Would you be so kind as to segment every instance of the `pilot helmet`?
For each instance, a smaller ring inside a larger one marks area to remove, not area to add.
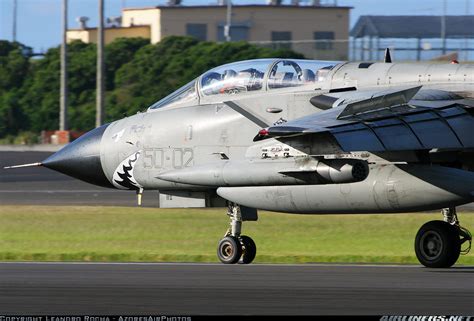
[[[237,76],[237,72],[231,69],[230,69],[223,71],[223,79],[226,79],[233,78]]]

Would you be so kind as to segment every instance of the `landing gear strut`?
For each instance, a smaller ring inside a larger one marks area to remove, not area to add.
[[[471,233],[465,228],[460,226],[459,220],[457,215],[455,207],[442,209],[444,221],[431,221],[424,224],[419,230],[416,236],[415,243],[415,253],[420,263],[427,267],[436,268],[445,268],[453,266],[461,254],[466,254],[470,251],[472,239]],[[469,243],[465,249],[461,249],[462,245],[467,242]]]
[[[225,264],[236,264],[241,258],[241,263],[248,264],[252,262],[256,255],[256,246],[254,241],[249,236],[241,235],[242,223],[242,216],[241,207],[234,203],[229,202],[227,214],[231,218],[230,226],[223,239],[221,239],[218,245],[217,254],[220,261]]]

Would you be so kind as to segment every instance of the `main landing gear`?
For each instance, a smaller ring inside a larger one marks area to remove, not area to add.
[[[234,203],[229,203],[227,215],[231,218],[230,227],[227,231],[223,239],[221,239],[218,245],[217,254],[220,261],[225,264],[234,264],[239,262],[240,259],[242,264],[248,264],[252,262],[256,255],[256,246],[253,240],[249,236],[241,235],[242,221],[243,223],[241,207]],[[249,219],[253,221],[257,219]],[[256,211],[255,216],[256,218]]]
[[[465,228],[461,227],[457,215],[455,207],[442,209],[442,213],[444,217],[444,221],[432,221],[428,222],[421,227],[416,235],[415,244],[415,253],[420,263],[427,267],[436,268],[445,268],[453,266],[461,254],[466,254],[470,251],[472,239],[471,233]],[[465,249],[460,249],[465,242],[469,243]]]

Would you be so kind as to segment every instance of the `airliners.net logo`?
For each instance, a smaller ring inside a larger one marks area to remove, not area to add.
[[[382,316],[379,321],[474,321],[474,317],[472,316]]]

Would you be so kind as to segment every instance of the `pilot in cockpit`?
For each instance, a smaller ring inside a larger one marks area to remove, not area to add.
[[[235,78],[236,78],[238,74],[235,70],[231,69],[226,69],[228,70],[224,70],[222,80],[223,78],[221,89],[220,87],[219,93],[224,93],[231,94],[239,92],[237,91],[235,87],[235,82],[236,84]]]
[[[225,70],[223,74],[223,78],[222,85],[219,91],[220,93],[235,94],[240,92],[258,90],[262,88],[262,84],[264,76],[264,73],[259,71],[254,68],[249,68],[237,72],[231,69]]]
[[[239,72],[237,77],[243,81],[247,91],[258,90],[262,88],[262,84],[264,76],[264,73],[254,68],[249,68]]]
[[[308,69],[304,69],[303,68],[301,77],[304,84],[311,83],[315,82],[315,78],[316,78],[315,74],[312,70]]]
[[[218,85],[221,83],[222,76],[220,73],[214,72],[210,72],[204,76],[201,82],[204,93],[208,95],[217,94],[219,91]]]
[[[233,78],[237,76],[237,72],[236,71],[231,69],[228,69],[224,71],[223,75],[223,79],[225,80]]]

